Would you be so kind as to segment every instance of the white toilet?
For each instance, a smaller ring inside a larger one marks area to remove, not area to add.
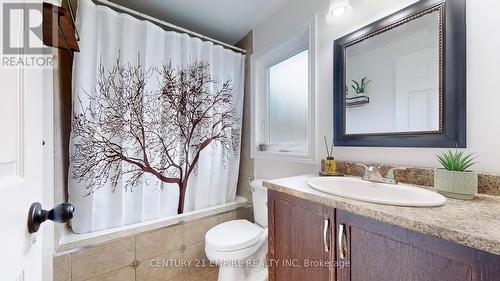
[[[208,259],[219,266],[219,281],[263,281],[267,280],[267,269],[265,265],[265,260],[267,253],[268,222],[267,211],[267,191],[262,185],[262,180],[256,180],[251,183],[252,196],[253,202],[253,211],[255,223],[252,223],[247,220],[233,220],[218,225],[210,229],[205,236],[205,251]]]

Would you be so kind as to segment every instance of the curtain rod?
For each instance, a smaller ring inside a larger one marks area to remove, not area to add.
[[[186,33],[198,38],[206,40],[236,51],[246,54],[247,52],[246,50],[234,46],[201,34],[179,26],[170,23],[153,17],[118,4],[111,2],[107,0],[95,0],[95,1],[103,4],[117,9],[140,17],[167,27]]]

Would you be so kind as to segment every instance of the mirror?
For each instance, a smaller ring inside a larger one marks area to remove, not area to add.
[[[440,42],[439,13],[435,11],[414,20],[350,46],[346,48],[346,64],[345,71],[346,99],[345,97],[346,134],[363,134],[417,132],[439,132],[442,124],[440,117],[441,97],[440,86]]]
[[[465,147],[465,97],[466,93],[465,34],[465,0],[446,1],[422,0],[398,12],[334,41],[334,61],[335,75],[334,104],[335,143],[339,146],[392,146],[433,147]]]

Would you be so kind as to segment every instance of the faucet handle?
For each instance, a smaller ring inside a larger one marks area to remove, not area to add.
[[[387,171],[386,180],[387,180],[395,184],[397,183],[394,172],[397,170],[406,170],[407,168],[408,167],[401,166],[400,167],[396,167],[389,169],[388,173]]]
[[[365,174],[369,171],[369,167],[366,165],[362,163],[355,163],[356,165],[364,168],[364,174]]]

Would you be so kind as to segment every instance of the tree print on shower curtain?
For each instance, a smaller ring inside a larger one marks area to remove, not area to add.
[[[106,69],[101,62],[98,67],[96,95],[88,95],[88,101],[84,104],[81,100],[82,112],[73,116],[72,137],[75,149],[71,156],[73,168],[72,178],[85,184],[89,195],[109,182],[113,191],[119,186],[131,191],[147,173],[158,179],[164,189],[167,183],[175,184],[179,189],[178,213],[183,213],[187,186],[189,178],[196,169],[201,151],[212,146],[219,146],[222,150],[226,163],[232,153],[238,154],[239,133],[238,120],[232,99],[232,84],[230,80],[220,83],[211,76],[210,65],[205,62],[192,62],[185,67],[177,68],[170,63],[147,70],[140,64],[122,63],[118,60],[111,69]]]

